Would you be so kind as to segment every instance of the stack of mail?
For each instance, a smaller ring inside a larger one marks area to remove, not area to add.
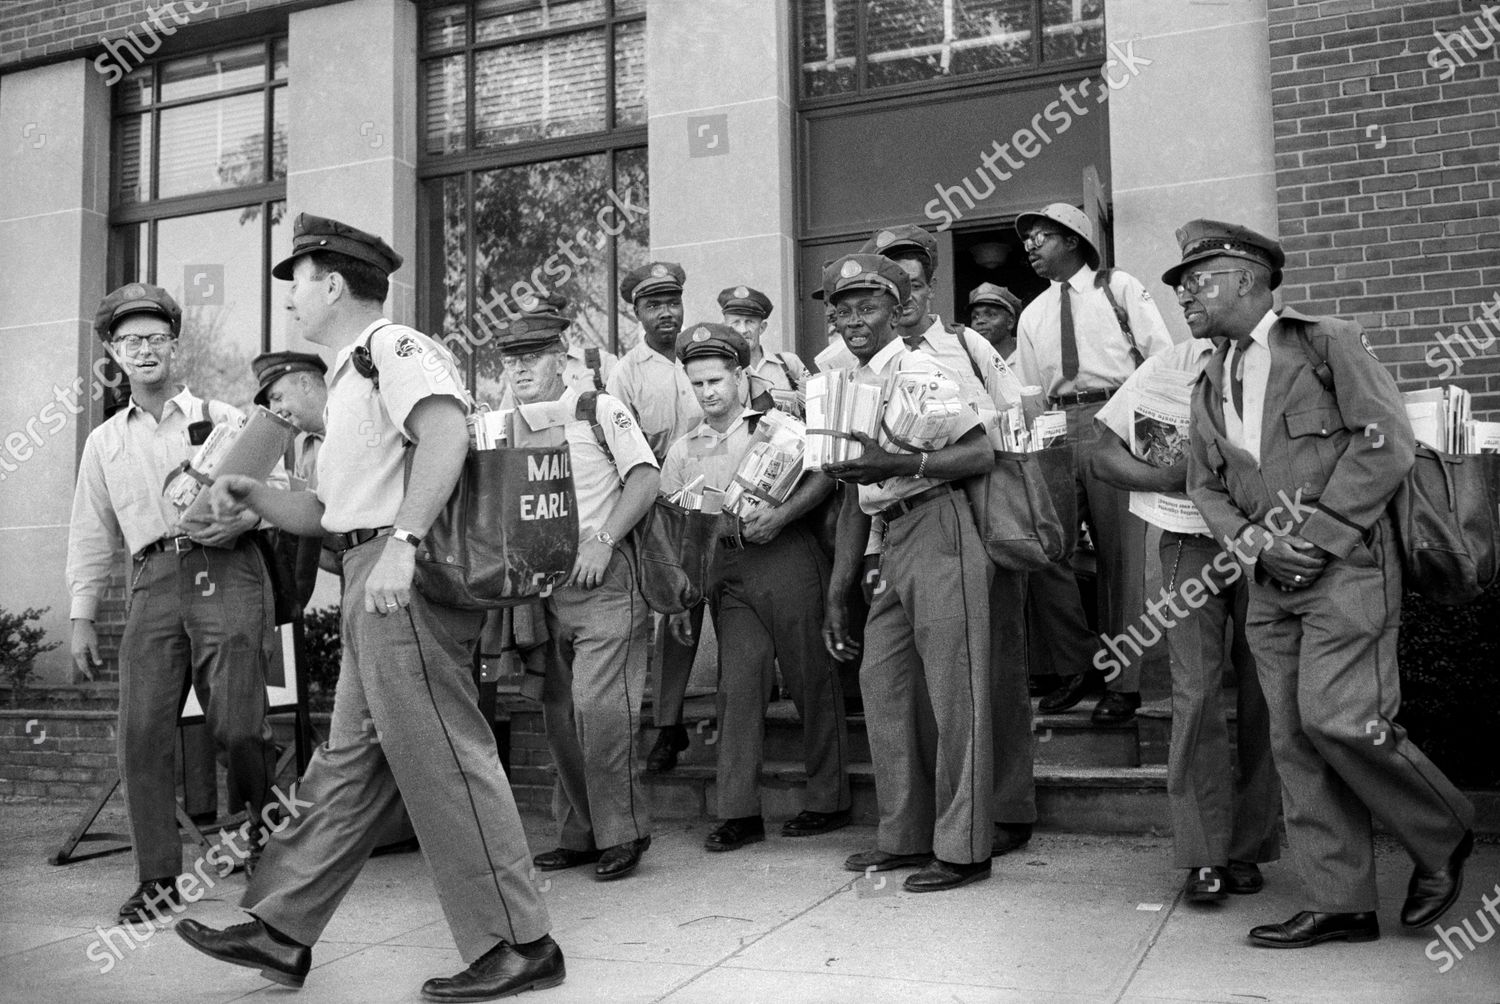
[[[807,381],[806,422],[806,447],[803,459],[804,470],[821,469],[832,463],[842,462],[861,455],[866,448],[852,437],[856,432],[873,437],[879,428],[882,392],[880,385],[857,381],[853,370],[835,369],[811,376]]]
[[[890,453],[909,452],[913,448],[925,451],[940,449],[947,444],[965,408],[960,399],[957,383],[940,372],[896,371],[888,383],[888,396],[883,415],[887,439],[886,448]]]
[[[1063,443],[1067,432],[1067,417],[1064,411],[1048,411],[1037,414],[1033,422],[1028,425],[1023,407],[1017,404],[999,414],[1000,450],[1007,452],[1032,452]]]
[[[468,421],[471,448],[477,450],[490,450],[506,446],[509,437],[508,430],[513,412],[512,408],[498,410],[480,410],[471,414]]]
[[[777,507],[789,498],[803,472],[803,461],[807,441],[806,424],[781,411],[770,411],[762,416],[752,437],[748,451],[725,494],[724,508],[741,517],[751,509],[766,506]]]
[[[677,491],[668,497],[669,501],[687,510],[698,511],[708,514],[717,514],[724,509],[725,492],[704,486],[704,476],[700,474]]]
[[[1470,392],[1457,386],[1450,385],[1445,388],[1434,387],[1405,392],[1403,396],[1407,415],[1416,439],[1444,453],[1461,454],[1480,451],[1470,440],[1475,431],[1472,416],[1472,398]],[[1373,426],[1365,431],[1367,436],[1373,436],[1378,430]]]

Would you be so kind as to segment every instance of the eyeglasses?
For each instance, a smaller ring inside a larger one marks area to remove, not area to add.
[[[162,333],[157,333],[146,336],[133,334],[119,337],[113,340],[113,344],[128,352],[133,353],[141,350],[143,346],[148,345],[154,350],[160,349],[176,341],[176,336]]]
[[[1230,269],[1203,270],[1186,273],[1179,284],[1175,287],[1175,291],[1180,294],[1195,295],[1209,282],[1210,278],[1215,275],[1236,273],[1249,270],[1239,268]]]
[[[1049,239],[1060,235],[1054,232],[1045,232],[1026,237],[1023,241],[1023,249],[1029,252],[1042,246]]]

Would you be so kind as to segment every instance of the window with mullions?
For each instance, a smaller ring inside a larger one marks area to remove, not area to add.
[[[245,406],[257,389],[249,361],[283,336],[285,311],[275,302],[269,268],[271,250],[289,245],[285,217],[287,41],[280,37],[144,64],[115,85],[112,143],[110,286],[144,280],[167,288],[184,310],[178,357],[184,382],[198,395]]]
[[[615,294],[619,277],[648,256],[644,49],[644,0],[474,0],[468,3],[426,4],[422,10],[420,80],[423,273],[418,292],[423,324],[470,365],[476,390],[483,399],[498,396],[502,366],[490,340],[528,293],[560,293],[570,299],[571,336],[616,352],[629,347],[636,335],[634,319]]]
[[[922,89],[922,85],[939,86],[955,80],[1018,74],[1061,63],[1102,57],[1104,46],[1104,0],[792,0],[799,33],[801,95],[804,99],[870,96],[891,88]]]

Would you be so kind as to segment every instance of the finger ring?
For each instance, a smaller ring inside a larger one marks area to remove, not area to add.
[[[1300,583],[1303,581],[1303,577],[1300,575],[1294,575],[1294,582]]]
[[[395,601],[390,601],[385,605],[389,608],[396,608],[399,604]]]

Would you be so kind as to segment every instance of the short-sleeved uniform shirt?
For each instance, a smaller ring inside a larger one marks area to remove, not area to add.
[[[1095,285],[1096,271],[1085,266],[1068,279],[1078,355],[1078,372],[1071,381],[1063,376],[1061,353],[1061,283],[1055,281],[1024,308],[1017,324],[1017,357],[1026,384],[1040,386],[1047,397],[1091,390],[1111,390],[1120,386],[1135,368],[1129,342],[1103,289]],[[1117,268],[1111,272],[1110,289],[1129,319],[1135,343],[1144,358],[1170,348],[1173,341],[1153,300],[1138,280]]]
[[[807,368],[795,354],[788,352],[775,353],[764,353],[759,363],[753,363],[744,369],[747,379],[742,395],[742,403],[747,405],[762,393],[769,393],[779,409],[801,416],[805,410],[806,384],[809,373]]]
[[[750,447],[751,434],[750,421],[761,412],[745,409],[737,416],[724,433],[717,432],[705,421],[671,446],[663,464],[661,486],[662,493],[672,494],[700,475],[704,477],[703,486],[723,491],[727,489]]]
[[[913,371],[930,373],[941,368],[932,357],[923,352],[910,350],[900,338],[894,338],[866,363],[856,370],[856,379],[863,383],[884,385],[891,372]],[[945,483],[941,478],[898,476],[870,485],[858,485],[861,510],[872,515],[900,500]],[[981,426],[981,419],[971,410],[962,410],[949,442],[954,443],[974,428]],[[876,435],[879,442],[884,446],[889,440],[883,429]]]
[[[658,463],[639,426],[622,403],[607,392],[596,396],[595,416],[610,455],[599,444],[589,423],[576,418],[579,391],[569,386],[557,401],[519,406],[518,419],[535,433],[562,425],[564,440],[569,448],[578,513],[581,540],[591,539],[602,528],[621,497],[624,480],[636,466],[644,464],[656,469]]]
[[[700,422],[702,413],[682,364],[653,350],[642,335],[641,341],[621,359],[607,381],[606,391],[625,405],[635,416],[655,457],[659,460],[664,457],[670,445]]]
[[[456,362],[448,351],[423,333],[382,319],[368,327],[336,357],[329,384],[325,415],[325,437],[316,459],[316,491],[325,508],[322,521],[325,531],[338,532],[392,525],[405,495],[406,445],[412,441],[406,423],[413,408],[424,398],[437,395],[453,397],[467,412],[470,400],[460,380]],[[356,371],[352,354],[360,346],[368,347],[380,385]]]

